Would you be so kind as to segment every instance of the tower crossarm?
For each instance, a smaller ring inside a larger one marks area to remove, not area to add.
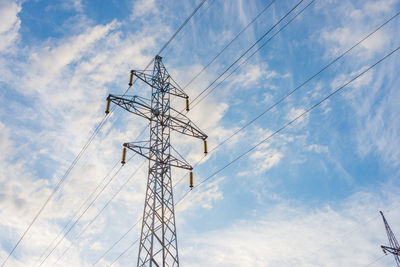
[[[155,85],[163,84],[163,88],[157,88],[165,90],[167,87],[170,95],[172,95],[183,98],[188,98],[188,96],[180,87],[170,76],[166,70],[165,69],[166,74],[161,82],[159,79],[158,81],[159,77],[155,78],[154,77],[153,75],[146,73],[143,71],[131,70],[132,74],[147,84],[152,87],[155,87]]]
[[[156,114],[159,116],[169,116],[170,125],[171,129],[180,133],[197,138],[204,140],[207,140],[207,135],[203,132],[193,123],[190,119],[180,112],[170,107],[171,115],[159,114],[157,110],[154,111],[148,104],[149,100],[145,98],[137,96],[119,96],[110,94],[107,99],[109,101],[115,104],[132,113],[152,121],[151,113]]]
[[[386,253],[390,253],[394,255],[400,256],[400,249],[392,248],[393,247],[384,246],[382,245],[381,247],[384,252]]]
[[[150,100],[147,99],[142,97],[136,96],[119,96],[110,94],[107,99],[109,101],[115,104],[132,113],[147,119],[150,120],[152,111],[150,104]]]
[[[171,107],[170,128],[175,131],[176,131],[185,135],[191,136],[199,139],[206,140],[208,136],[195,125],[190,119],[180,112],[172,108]]]
[[[138,142],[124,143],[123,146],[133,151],[151,161],[155,161],[157,159],[150,154],[154,154],[158,153],[158,151],[154,151],[150,148],[149,147],[149,142],[147,141],[140,141],[142,142]],[[192,167],[181,155],[171,146],[172,150],[176,152],[177,156],[176,156],[169,154],[164,155],[164,157],[160,160],[159,158],[160,163],[164,164],[168,164],[173,167],[181,168],[183,169],[190,170],[194,169]]]

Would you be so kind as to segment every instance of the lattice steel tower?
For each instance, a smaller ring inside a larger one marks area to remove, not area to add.
[[[398,267],[400,267],[400,248],[399,244],[396,239],[396,238],[384,216],[382,212],[383,211],[380,211],[386,230],[387,235],[389,240],[390,246],[381,246],[382,249],[385,254],[389,253],[393,255],[397,264]]]
[[[150,141],[145,141],[128,143],[124,144],[122,164],[125,162],[127,148],[143,156],[149,160],[149,165],[147,185],[144,207],[138,257],[137,266],[179,266],[177,239],[174,209],[173,190],[171,176],[171,166],[191,170],[192,168],[170,144],[170,130],[204,140],[204,152],[207,153],[206,135],[184,115],[170,106],[171,95],[186,99],[186,110],[189,111],[189,102],[188,95],[173,81],[162,62],[162,58],[158,54],[155,58],[153,71],[136,71],[132,70],[129,85],[131,85],[134,76],[152,87],[151,99],[147,99],[137,96],[124,96],[108,95],[106,114],[110,109],[111,102],[130,112],[150,120]],[[190,171],[190,187],[193,187],[193,175]]]

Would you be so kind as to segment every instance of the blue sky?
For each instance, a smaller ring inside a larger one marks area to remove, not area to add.
[[[383,210],[394,232],[400,236],[400,183],[398,179],[400,162],[400,96],[398,71],[400,56],[397,52],[303,117],[189,193],[176,208],[179,255],[182,266],[367,266],[392,266],[395,262],[391,256],[382,257],[381,244],[387,244],[386,234],[378,211]],[[58,1],[24,1],[2,0],[0,6],[0,144],[0,261],[3,261],[104,116],[105,99],[109,93],[122,94],[127,88],[130,70],[144,68],[200,2],[147,0],[97,1],[74,0]],[[257,49],[258,51],[202,101],[196,101],[187,115],[209,135],[209,151],[377,28],[400,10],[398,0],[317,0],[265,45],[261,45],[311,2],[305,0],[246,55],[241,62]],[[101,188],[118,168],[123,143],[147,139],[148,131],[138,137],[147,122],[117,108],[107,119],[100,131],[5,266],[38,266],[48,246],[70,220],[86,207],[81,205],[99,184]],[[399,46],[400,17],[396,17],[285,100],[207,156],[194,168],[195,183],[199,183],[360,73]],[[93,204],[41,266],[52,266],[66,249],[70,248],[56,266],[90,266],[141,217],[147,174],[147,162],[136,155],[119,171]],[[207,0],[190,21],[160,55],[172,78],[183,87],[254,18],[268,5],[269,1]],[[289,0],[275,2],[196,79],[185,90],[192,100],[210,84],[247,49],[299,2]],[[172,134],[172,143],[192,165],[202,159],[202,145],[200,141]],[[108,266],[139,237],[139,223],[95,266]],[[188,173],[173,169],[174,183],[185,177],[175,188],[175,202],[188,191]],[[113,266],[135,265],[138,249],[135,243]],[[148,97],[149,88],[137,81],[128,93]],[[112,197],[113,199],[90,226],[86,226]],[[184,109],[184,101],[177,99],[172,103],[177,110]]]

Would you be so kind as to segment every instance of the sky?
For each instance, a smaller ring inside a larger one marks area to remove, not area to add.
[[[379,210],[383,211],[394,233],[400,238],[400,125],[399,50],[390,55],[400,44],[400,15],[373,32],[400,11],[400,0],[289,0],[281,1],[207,0],[160,54],[169,74],[185,91],[193,102],[187,116],[208,135],[209,154],[203,158],[203,144],[199,140],[172,133],[171,144],[193,167],[195,188],[189,192],[188,171],[173,169],[175,211],[180,265],[188,266],[396,266],[393,257],[382,253],[379,245],[389,245]],[[148,162],[128,151],[129,162],[120,167],[122,143],[148,140],[149,134],[146,121],[117,107],[105,118],[106,97],[111,93],[121,95],[128,89],[130,69],[143,70],[201,1],[123,0],[119,1],[53,0],[0,0],[0,200],[0,263],[4,261],[54,189],[59,188],[4,266],[112,266],[134,266],[137,260],[140,223],[143,208]],[[137,80],[127,93],[149,98],[151,88]],[[102,121],[103,125],[71,169],[71,164]],[[173,99],[172,104],[177,111],[185,108],[184,99]],[[296,119],[322,100],[321,104]],[[295,88],[294,93],[280,101]],[[381,63],[374,64],[389,54]],[[190,82],[206,66],[203,72]]]

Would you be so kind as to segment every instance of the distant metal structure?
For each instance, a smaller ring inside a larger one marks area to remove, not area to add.
[[[183,168],[190,171],[189,181],[191,189],[193,185],[193,179],[192,166],[184,160],[176,150],[170,144],[170,129],[183,134],[204,140],[204,152],[207,153],[207,135],[203,132],[183,114],[170,106],[170,99],[171,95],[186,99],[186,110],[189,111],[189,97],[170,76],[162,62],[162,56],[155,56],[153,71],[131,71],[129,86],[132,85],[134,76],[150,86],[152,90],[150,100],[139,96],[118,96],[110,94],[107,99],[107,105],[106,114],[110,109],[110,104],[113,103],[132,113],[150,120],[150,141],[124,143],[122,162],[124,165],[126,158],[126,150],[129,149],[143,156],[149,160],[149,166],[140,240],[137,266],[179,266],[178,249],[174,209],[173,190],[171,176],[171,167]]]
[[[386,230],[387,235],[389,240],[390,246],[381,246],[382,249],[385,254],[389,253],[393,255],[397,264],[398,267],[400,267],[400,247],[398,242],[396,239],[396,238],[384,216],[382,211],[380,211]]]

